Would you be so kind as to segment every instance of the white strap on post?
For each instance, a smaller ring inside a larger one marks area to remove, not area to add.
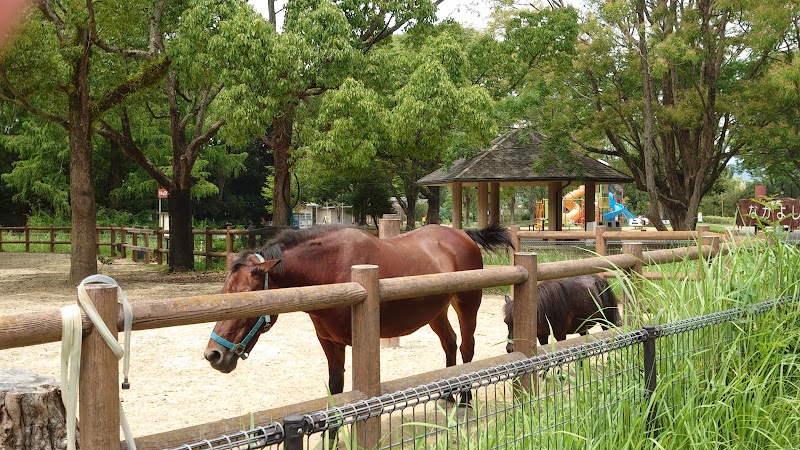
[[[66,408],[67,420],[67,450],[75,450],[76,446],[75,442],[78,388],[82,339],[81,306],[95,327],[119,360],[123,359],[124,388],[128,383],[128,377],[130,346],[130,334],[132,326],[132,314],[130,305],[124,292],[119,286],[117,282],[110,277],[102,275],[93,275],[84,279],[78,286],[78,298],[80,306],[76,305],[69,305],[61,308],[62,320],[62,362],[61,367],[62,399]],[[86,291],[85,285],[90,283],[106,283],[117,287],[120,300],[123,306],[124,322],[124,351],[100,317]],[[120,421],[129,450],[136,450],[136,446],[121,404],[120,405]]]

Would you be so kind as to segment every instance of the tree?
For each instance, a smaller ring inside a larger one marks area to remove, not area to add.
[[[102,114],[125,101],[130,95],[155,83],[165,74],[170,60],[153,44],[159,34],[165,7],[163,0],[152,3],[131,1],[129,7],[93,1],[61,3],[50,0],[38,0],[36,9],[29,14],[28,22],[0,64],[0,100],[54,123],[67,131],[70,155],[69,174],[69,199],[72,220],[70,282],[75,283],[96,272],[96,204],[92,181],[92,145],[93,125]],[[121,11],[143,11],[147,12],[146,16],[129,13],[123,17]]]
[[[625,163],[639,189],[650,194],[649,217],[659,229],[664,229],[658,210],[659,202],[674,229],[693,229],[700,202],[730,161],[744,146],[736,137],[741,131],[741,93],[745,91],[748,81],[759,78],[767,68],[784,31],[780,26],[768,38],[756,31],[762,23],[761,4],[665,0],[650,2],[636,1],[595,4],[598,10],[586,17],[574,65],[565,75],[566,83],[555,95],[541,98],[529,107],[541,115],[533,119],[549,136],[578,143],[589,151],[618,158]],[[555,113],[542,116],[541,110]]]
[[[348,79],[336,90],[323,94],[317,113],[299,135],[305,145],[301,148],[316,161],[346,171],[358,171],[379,167],[374,176],[381,177],[397,199],[408,218],[407,229],[413,228],[420,188],[415,181],[440,166],[447,153],[485,144],[496,135],[492,112],[492,101],[484,88],[471,84],[465,75],[466,56],[460,43],[446,32],[427,34],[408,33],[372,51],[360,79]]]
[[[769,179],[777,180],[784,188],[778,190],[800,192],[800,109],[800,85],[797,80],[800,73],[800,63],[798,59],[800,48],[800,12],[795,4],[786,4],[771,14],[775,36],[765,36],[764,39],[776,39],[779,31],[785,30],[782,41],[771,60],[771,65],[762,78],[748,84],[748,88],[745,94],[743,123],[745,130],[738,138],[744,146],[742,156],[742,168],[752,172],[763,172],[765,181]]]
[[[240,1],[211,0],[197,2],[181,13],[180,24],[171,34],[166,47],[164,35],[157,36],[154,45],[161,54],[169,54],[173,62],[163,82],[163,96],[155,99],[143,98],[147,110],[141,105],[140,115],[146,115],[148,110],[152,119],[167,119],[172,154],[167,159],[169,165],[159,166],[158,162],[165,159],[161,148],[147,149],[140,144],[145,141],[135,139],[127,108],[118,108],[119,125],[115,126],[111,120],[102,120],[99,133],[117,144],[126,155],[142,167],[158,184],[169,191],[170,233],[170,252],[169,265],[171,271],[185,271],[194,269],[194,237],[192,231],[191,203],[193,190],[196,198],[219,192],[213,184],[206,182],[203,190],[197,185],[206,178],[198,173],[200,153],[209,144],[227,120],[219,114],[213,116],[212,103],[225,86],[219,80],[218,73],[226,64],[225,58],[215,57],[214,47],[219,41],[220,29],[230,25],[239,29],[266,25],[248,5]],[[224,175],[233,174],[241,170],[247,154],[228,153],[222,145],[216,165],[224,170]],[[254,32],[268,32],[255,27]]]
[[[305,107],[321,94],[338,88],[345,79],[361,72],[363,54],[369,53],[381,42],[400,29],[432,20],[439,0],[407,0],[395,2],[339,2],[335,4],[318,0],[294,0],[287,3],[283,29],[278,32],[275,14],[269,16],[275,29],[268,35],[249,33],[230,34],[230,46],[243,46],[250,50],[239,63],[250,68],[249,72],[234,75],[238,86],[223,95],[231,112],[229,119],[234,125],[238,138],[245,140],[254,135],[260,135],[262,140],[273,152],[275,167],[273,190],[273,224],[288,225],[290,210],[290,171],[300,158],[293,140],[296,135],[295,122],[309,111]],[[270,1],[271,11],[275,11],[274,2]]]

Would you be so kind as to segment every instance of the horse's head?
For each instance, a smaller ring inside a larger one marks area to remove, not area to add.
[[[277,319],[276,315],[251,318],[228,320],[217,322],[211,334],[211,338],[204,353],[205,358],[210,362],[212,367],[224,373],[229,373],[235,369],[239,359],[246,359],[261,334],[269,330],[274,324]],[[240,255],[234,254],[229,254],[227,260],[228,273],[221,293],[229,293],[253,291],[267,289],[268,272],[281,260],[266,260],[258,253],[247,252]]]

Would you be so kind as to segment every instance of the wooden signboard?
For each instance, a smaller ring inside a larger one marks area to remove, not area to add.
[[[800,228],[800,199],[788,198],[766,198],[762,199],[740,199],[738,202],[738,213],[736,219],[736,224],[740,226],[776,225],[778,224],[787,226],[792,230]]]

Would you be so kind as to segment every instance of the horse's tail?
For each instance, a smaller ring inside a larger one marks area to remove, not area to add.
[[[489,251],[493,252],[505,248],[510,248],[515,249],[511,236],[507,229],[497,224],[491,224],[485,228],[478,230],[465,230],[469,237],[479,246]]]
[[[600,301],[603,312],[608,324],[603,326],[604,329],[608,329],[608,325],[612,324],[618,326],[622,324],[621,316],[618,307],[618,301],[616,296],[612,289],[606,280],[601,278],[597,283],[598,293],[600,293]]]

